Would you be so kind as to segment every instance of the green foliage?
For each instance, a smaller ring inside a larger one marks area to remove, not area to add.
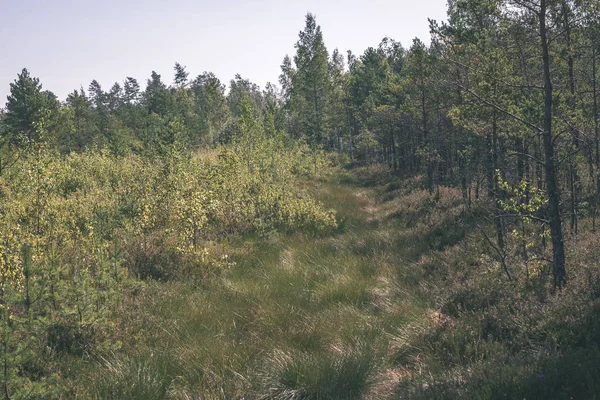
[[[23,69],[14,82],[10,84],[10,94],[7,99],[6,108],[6,113],[3,118],[6,125],[6,131],[3,135],[7,135],[10,142],[22,147],[30,144],[34,141],[38,139],[39,130],[37,125],[41,119],[47,117],[51,109],[56,109],[57,100],[46,92],[42,92],[42,86],[38,79],[31,76],[27,69]]]
[[[336,228],[335,216],[298,187],[299,172],[313,172],[312,162],[321,158],[304,148],[286,147],[280,134],[268,137],[249,107],[245,111],[239,122],[236,146],[222,149],[217,161],[193,156],[182,148],[183,124],[177,120],[160,126],[153,156],[115,155],[121,147],[115,144],[112,151],[72,153],[63,158],[43,143],[36,144],[2,175],[0,209],[1,333],[0,362],[6,366],[0,380],[3,391],[12,397],[25,397],[37,390],[49,396],[59,377],[52,364],[63,357],[89,357],[120,349],[122,342],[111,337],[116,309],[135,283],[135,277],[166,280],[175,278],[206,279],[219,274],[235,264],[215,240],[225,234],[243,234],[257,232],[265,235],[280,231],[326,232]],[[303,159],[311,160],[310,168],[305,168]]]
[[[295,46],[297,51],[294,60],[296,68],[294,74],[290,76],[291,80],[290,104],[294,123],[292,130],[298,137],[305,137],[311,144],[322,145],[328,145],[329,132],[328,110],[330,102],[331,83],[329,79],[329,55],[324,43],[321,28],[316,23],[316,17],[308,12],[306,16],[306,24],[304,30],[299,33],[299,39]],[[288,66],[284,67],[289,70]]]
[[[175,71],[174,82],[177,87],[183,87],[187,86],[189,73],[184,69],[186,68],[177,62],[176,61],[174,68]]]

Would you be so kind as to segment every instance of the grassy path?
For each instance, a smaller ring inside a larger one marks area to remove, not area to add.
[[[433,195],[424,190],[418,178],[401,180],[387,175],[385,169],[362,170],[334,174],[321,182],[305,182],[306,188],[329,208],[337,210],[338,231],[320,236],[299,233],[237,238],[225,246],[235,265],[201,281],[150,282],[134,289],[123,304],[118,331],[123,342],[122,349],[95,362],[75,361],[60,370],[78,398],[147,399],[331,399],[580,398],[597,398],[600,359],[598,317],[598,237],[594,234],[578,238],[589,242],[584,246],[573,246],[569,257],[576,263],[568,290],[556,296],[542,285],[507,283],[499,264],[486,254],[489,250],[472,218],[486,203],[481,201],[468,210],[458,190],[441,186]]]
[[[417,258],[414,246],[394,215],[396,203],[382,201],[380,188],[368,187],[347,173],[339,173],[323,182],[307,184],[309,190],[330,208],[336,209],[340,225],[339,232],[323,237],[301,234],[286,235],[278,234],[265,238],[246,239],[229,244],[235,265],[210,284],[195,284],[181,282],[155,283],[127,307],[138,308],[131,317],[138,328],[139,339],[128,356],[105,360],[106,368],[94,378],[97,393],[102,397],[139,399],[168,398],[224,398],[319,399],[390,398],[399,373],[394,369],[395,343],[402,338],[402,327],[426,314],[426,307],[409,285],[412,279],[406,267]]]

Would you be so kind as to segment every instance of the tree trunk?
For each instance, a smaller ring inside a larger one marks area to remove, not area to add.
[[[429,151],[430,151],[428,130],[427,111],[426,104],[425,87],[425,83],[421,81],[421,95],[422,121],[424,153],[427,155],[425,160],[427,172],[427,188],[429,193],[433,193],[434,188],[433,175],[433,170],[432,163],[430,157]]]
[[[554,286],[560,288],[566,283],[565,259],[564,244],[561,221],[560,210],[560,195],[558,186],[554,145],[552,132],[553,106],[553,89],[550,68],[550,61],[546,22],[547,4],[547,0],[540,0],[540,12],[539,14],[541,45],[543,64],[544,88],[544,116],[543,139],[545,159],[546,185],[549,207],[549,215],[551,236],[553,247],[553,270]]]
[[[598,99],[597,76],[597,52],[596,48],[593,49],[592,68],[593,72],[592,81],[593,89],[594,117],[595,137],[594,135],[595,145],[595,156],[596,168],[599,169],[600,167],[600,118],[598,106]]]

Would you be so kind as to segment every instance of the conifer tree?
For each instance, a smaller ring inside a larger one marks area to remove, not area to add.
[[[153,113],[164,116],[168,113],[168,101],[169,93],[166,86],[161,79],[161,75],[152,70],[151,79],[148,79],[146,89],[143,95],[143,101],[149,113]]]
[[[176,62],[174,68],[175,74],[174,79],[174,83],[176,87],[186,87],[188,83],[188,78],[189,74],[186,70],[185,67],[180,64],[181,63]]]
[[[125,81],[123,86],[124,90],[124,101],[127,103],[132,104],[136,102],[139,98],[140,92],[140,86],[136,79],[131,77],[127,77]]]
[[[26,145],[37,139],[37,125],[48,110],[49,98],[42,91],[42,86],[38,78],[32,77],[27,69],[23,69],[14,82],[10,84],[10,93],[7,97],[6,112],[4,119],[6,126],[6,135],[8,135],[11,142],[22,145]]]
[[[291,97],[291,105],[297,118],[297,131],[301,136],[305,136],[309,142],[318,145],[325,145],[328,141],[328,120],[327,116],[330,93],[329,70],[328,66],[329,56],[323,40],[321,29],[316,23],[315,15],[308,13],[306,17],[306,24],[304,30],[299,33],[299,39],[295,46],[297,51],[294,60],[296,71],[292,79],[293,86]]]

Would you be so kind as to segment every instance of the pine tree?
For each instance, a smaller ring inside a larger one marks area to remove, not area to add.
[[[131,77],[127,77],[125,81],[123,86],[124,90],[124,102],[131,104],[135,103],[139,99],[140,93],[140,86],[136,79]]]
[[[11,142],[21,145],[27,145],[34,141],[38,138],[38,124],[48,111],[49,101],[49,97],[42,92],[42,86],[38,78],[32,77],[27,69],[23,69],[14,82],[10,84],[10,93],[7,97],[6,112],[4,119],[6,126],[6,134]]]
[[[328,141],[328,122],[327,114],[329,103],[330,87],[328,69],[329,56],[323,40],[321,29],[316,23],[315,15],[308,13],[306,17],[306,25],[304,30],[299,33],[299,39],[295,46],[297,50],[294,60],[296,67],[296,72],[293,77],[292,83],[291,104],[298,126],[296,130],[301,136],[305,136],[310,142],[319,145],[325,145]]]
[[[115,82],[111,88],[107,95],[107,102],[108,110],[112,113],[116,112],[123,104],[124,97],[123,90],[121,86],[118,82]]]
[[[280,67],[282,71],[279,77],[279,82],[281,86],[282,90],[283,99],[285,108],[289,109],[290,105],[290,100],[291,94],[293,87],[293,79],[295,72],[292,62],[291,58],[287,55],[286,55]]]
[[[331,57],[329,68],[330,86],[331,86],[329,115],[332,135],[335,141],[334,146],[340,152],[344,144],[343,139],[347,124],[347,114],[345,104],[346,80],[344,58],[336,48]]]
[[[174,67],[175,73],[174,79],[174,83],[176,87],[186,87],[188,83],[188,79],[189,73],[184,69],[187,68],[183,66],[177,62],[176,62]]]
[[[143,95],[143,101],[149,113],[155,113],[162,116],[167,115],[169,107],[169,93],[166,86],[161,79],[161,75],[152,70],[151,79],[148,79],[146,89]]]
[[[90,84],[88,88],[90,99],[95,108],[100,111],[105,109],[106,103],[106,94],[103,90],[99,82],[94,79]]]
[[[66,147],[69,152],[73,150],[81,150],[93,143],[93,135],[94,129],[91,125],[90,110],[90,102],[86,95],[85,91],[81,87],[80,91],[75,90],[67,96],[66,106],[72,110],[73,132],[67,132]]]

